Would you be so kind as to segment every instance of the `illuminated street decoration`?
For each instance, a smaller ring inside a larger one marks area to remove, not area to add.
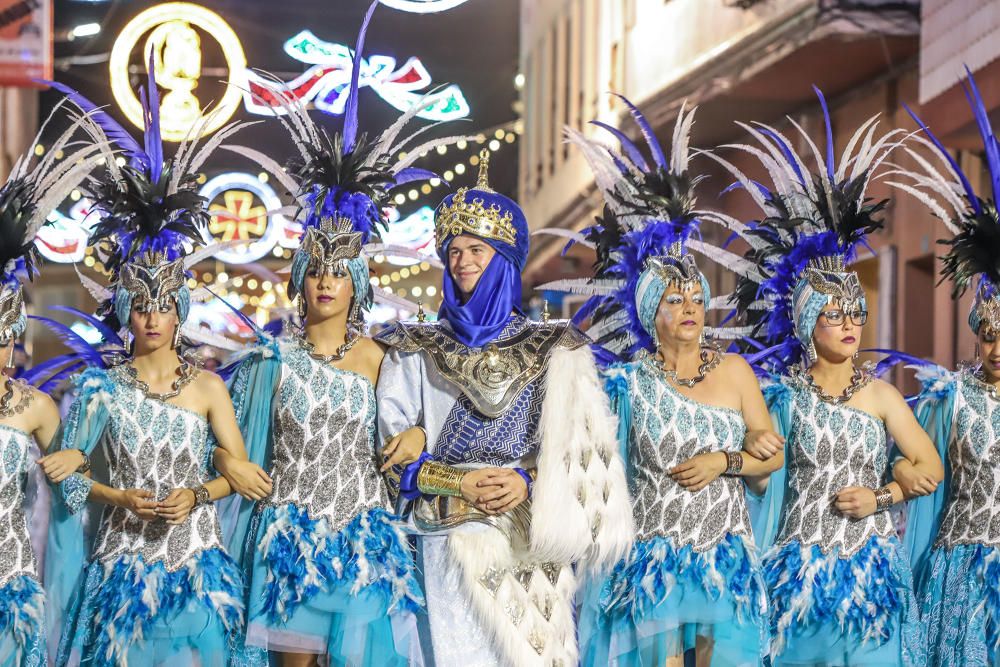
[[[465,3],[468,0],[382,0],[382,4],[400,10],[415,13],[432,13],[444,11]]]
[[[209,203],[209,212],[212,218],[208,229],[217,241],[247,240],[252,242],[219,252],[216,256],[218,260],[233,264],[241,264],[258,260],[267,254],[285,236],[289,222],[285,216],[275,212],[282,207],[280,199],[271,187],[253,175],[239,172],[228,172],[212,178],[202,186],[199,192]]]
[[[92,227],[99,219],[97,215],[89,216],[91,202],[84,197],[73,204],[66,216],[55,209],[47,218],[49,224],[44,225],[39,231],[35,241],[35,245],[40,254],[48,260],[58,263],[72,263],[84,260],[87,241]]]
[[[140,13],[127,24],[115,41],[109,60],[111,90],[125,117],[138,127],[143,128],[143,114],[141,104],[130,82],[129,67],[133,50],[143,37],[147,35],[142,48],[142,62],[147,63],[152,54],[158,85],[166,91],[161,97],[160,121],[163,139],[177,142],[186,138],[194,125],[205,114],[212,115],[203,128],[202,136],[215,132],[229,120],[239,105],[245,83],[246,59],[242,46],[234,31],[218,14],[198,5],[185,2],[169,2],[156,5]],[[229,71],[226,89],[217,105],[203,110],[205,104],[195,94],[203,69],[201,37],[199,30],[219,43]]]
[[[228,293],[225,302],[216,297],[204,302],[191,301],[187,322],[189,326],[200,326],[216,332],[223,332],[236,335],[248,336],[253,334],[252,329],[238,316],[233,312],[233,308],[241,310],[247,305],[241,297],[233,293]]]
[[[413,249],[430,258],[437,258],[434,243],[434,210],[428,206],[423,206],[402,220],[397,220],[399,214],[396,208],[390,210],[390,223],[386,232],[382,233],[383,243]],[[392,256],[388,255],[385,260],[392,264],[402,266],[408,266],[416,264],[421,260],[405,257]]]
[[[293,98],[312,102],[316,108],[329,113],[339,115],[343,113],[349,88],[352,66],[351,49],[345,45],[320,40],[310,31],[305,29],[285,42],[284,49],[289,56],[311,67],[299,77],[284,83]],[[405,112],[421,100],[432,83],[432,78],[418,58],[412,56],[397,70],[395,57],[380,55],[372,55],[361,60],[359,86],[368,86],[395,108]],[[432,103],[415,115],[421,118],[434,121],[451,120],[468,116],[471,110],[458,85],[449,85],[431,96]],[[247,71],[248,89],[244,96],[245,107],[249,112],[265,115],[281,113],[280,103],[268,89],[275,84],[252,71]]]

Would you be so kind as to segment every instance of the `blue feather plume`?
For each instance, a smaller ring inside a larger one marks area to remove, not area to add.
[[[373,14],[381,0],[374,0],[369,7],[358,35],[352,70],[350,87],[344,116],[343,135],[343,152],[347,154],[353,151],[358,130],[358,106],[359,80],[366,33]]]

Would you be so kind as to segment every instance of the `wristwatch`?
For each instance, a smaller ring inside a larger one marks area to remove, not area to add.
[[[81,473],[85,473],[91,470],[91,463],[88,454],[81,450],[76,450],[79,451],[83,459],[82,463],[77,468],[76,472]]]

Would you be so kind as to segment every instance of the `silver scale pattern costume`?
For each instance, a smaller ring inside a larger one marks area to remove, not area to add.
[[[949,482],[950,493],[935,543],[935,548],[951,548],[957,545],[980,544],[995,548],[1000,547],[1000,504],[996,503],[1000,495],[1000,402],[970,372],[963,372],[958,380],[950,445],[947,452],[951,478]]]
[[[31,435],[13,427],[0,425],[0,508],[0,589],[16,578],[23,576],[38,580],[37,564],[29,535],[24,505],[25,493],[30,462],[29,455],[33,448]]]
[[[110,418],[107,434],[101,442],[109,473],[108,485],[120,489],[143,489],[151,492],[153,501],[163,501],[175,488],[196,488],[213,478],[209,473],[211,452],[208,440],[209,427],[205,418],[184,408],[148,397],[140,389],[129,384],[123,367],[116,367],[108,373],[116,388],[111,397]],[[223,549],[218,516],[214,504],[194,507],[181,525],[170,525],[163,521],[145,521],[121,506],[104,506],[92,554],[93,560],[108,564],[121,557],[140,556],[148,564],[162,562],[167,572],[176,571],[201,552],[210,549]]]
[[[326,518],[329,532],[336,533],[358,514],[376,508],[390,508],[387,490],[376,465],[374,448],[375,426],[375,391],[367,378],[313,359],[296,341],[283,344],[281,376],[275,399],[275,428],[271,474],[274,486],[266,502],[272,506],[293,503],[308,510],[312,518]]]
[[[664,378],[661,370],[647,357],[638,364],[630,375],[633,417],[629,440],[629,473],[637,540],[645,540],[657,536],[670,537],[678,549],[690,545],[695,551],[702,552],[717,546],[726,535],[739,536],[752,546],[752,536],[743,483],[739,477],[725,475],[694,494],[670,478],[669,470],[698,454],[715,451],[741,451],[745,429],[742,414],[737,410],[700,403],[684,397]]]
[[[776,542],[778,548],[794,541],[805,547],[817,544],[826,554],[836,550],[845,557],[854,554],[873,537],[886,538],[895,537],[895,530],[888,512],[876,512],[862,519],[850,519],[837,512],[830,500],[839,490],[850,487],[879,488],[888,467],[888,453],[884,423],[880,419],[854,407],[823,402],[804,382],[791,380],[793,391],[790,441],[796,443],[786,451],[787,486],[779,533]]]

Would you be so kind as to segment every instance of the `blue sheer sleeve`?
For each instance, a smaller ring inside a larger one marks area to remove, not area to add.
[[[915,583],[922,581],[929,553],[937,534],[944,505],[947,499],[950,476],[948,453],[957,388],[957,373],[951,373],[939,367],[933,367],[928,370],[922,369],[917,375],[924,387],[918,398],[915,410],[916,418],[934,443],[943,462],[945,470],[944,480],[932,494],[914,499],[908,502],[906,528],[903,539],[904,549],[910,560]]]
[[[236,367],[229,380],[229,387],[235,410],[236,416],[250,461],[268,470],[270,466],[272,440],[274,395],[280,379],[281,367],[281,356],[278,343],[272,339],[267,339]],[[256,503],[235,494],[219,502],[219,512],[225,544],[229,553],[246,572],[251,563],[245,561],[252,551],[246,547],[249,540],[250,525]]]
[[[92,482],[82,475],[74,474],[56,486],[53,492],[46,552],[44,577],[47,599],[46,607],[48,630],[51,638],[57,644],[66,620],[75,618],[75,593],[79,590],[89,553],[84,534],[84,508]],[[108,406],[114,390],[113,383],[104,369],[92,368],[73,379],[78,394],[62,424],[60,433],[50,445],[50,450],[78,449],[90,455],[100,442],[110,417]]]
[[[784,497],[786,481],[785,465],[770,475],[766,491],[761,497],[747,491],[748,507],[755,540],[757,547],[763,552],[773,544],[777,537]],[[763,393],[777,433],[786,439],[785,450],[787,455],[791,430],[791,404],[793,396],[792,390],[779,379],[763,387]]]

